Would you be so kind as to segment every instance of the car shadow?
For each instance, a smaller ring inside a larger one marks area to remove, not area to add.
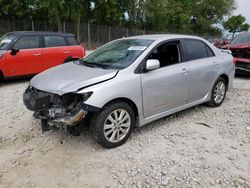
[[[33,76],[26,76],[28,77],[15,78],[11,79],[7,79],[0,82],[0,86],[8,85],[12,85],[26,82],[29,82]]]
[[[211,108],[202,104],[201,105],[195,106],[193,107],[162,118],[154,121],[145,125],[141,127],[137,127],[132,131],[132,135],[131,136],[128,140],[127,145],[123,145],[119,147],[118,148],[123,147],[128,147],[132,145],[136,141],[134,140],[138,140],[138,137],[142,137],[144,134],[148,134],[155,131],[155,129],[159,129],[160,127],[165,126],[167,129],[171,123],[178,122],[182,118],[187,118],[193,114],[200,112],[206,113],[206,110],[210,110],[208,109]],[[68,133],[67,134],[64,138],[66,142],[66,143],[70,143],[72,147],[84,147],[84,144],[85,145],[95,150],[102,151],[108,150],[97,143],[89,128],[90,127],[85,127],[83,131],[81,132],[80,136],[74,136]],[[207,122],[197,121],[199,122],[194,122],[199,124],[203,126],[211,127],[205,123]],[[60,135],[60,131],[56,130],[56,134],[58,139]],[[113,148],[113,149],[117,149],[117,148]]]
[[[236,72],[235,77],[236,78],[238,78],[248,80],[250,79],[250,74],[246,75],[248,74],[237,74]]]

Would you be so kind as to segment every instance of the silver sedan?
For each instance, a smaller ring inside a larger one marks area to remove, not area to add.
[[[115,40],[101,47],[83,59],[67,63],[48,70],[34,77],[31,81],[23,96],[24,103],[28,109],[34,111],[34,117],[41,119],[42,130],[46,132],[52,125],[68,129],[71,134],[79,135],[83,126],[89,126],[98,140],[104,147],[111,148],[121,145],[127,140],[135,126],[139,127],[158,119],[199,104],[205,103],[210,106],[215,107],[220,106],[224,101],[227,90],[232,87],[235,67],[233,62],[233,58],[229,53],[221,51],[202,38],[182,35],[143,35]]]

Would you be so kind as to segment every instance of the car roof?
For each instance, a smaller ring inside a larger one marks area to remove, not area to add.
[[[137,36],[127,37],[127,39],[141,39],[156,40],[166,40],[180,38],[195,39],[202,39],[202,38],[194,36],[189,35],[173,34],[154,34],[152,35],[141,35]]]
[[[73,37],[76,35],[69,33],[57,32],[53,32],[37,31],[16,31],[7,33],[8,34],[19,35],[17,36],[22,35],[49,35],[64,36],[69,37]]]

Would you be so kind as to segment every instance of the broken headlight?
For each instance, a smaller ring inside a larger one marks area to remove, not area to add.
[[[88,92],[80,94],[82,95],[82,101],[84,102],[89,99],[89,97],[94,93],[92,92]]]

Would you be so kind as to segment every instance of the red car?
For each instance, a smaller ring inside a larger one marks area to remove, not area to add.
[[[235,67],[236,69],[236,73],[241,74],[246,74],[250,75],[250,32],[246,32],[248,33],[243,33],[238,35],[232,40],[228,46],[228,49],[232,51],[232,55],[234,56]]]
[[[81,58],[85,56],[85,50],[75,39],[74,35],[70,34],[54,32],[30,32],[12,32],[7,34],[0,38],[0,79],[20,76],[27,75],[33,75],[41,72],[54,66],[67,62]]]

